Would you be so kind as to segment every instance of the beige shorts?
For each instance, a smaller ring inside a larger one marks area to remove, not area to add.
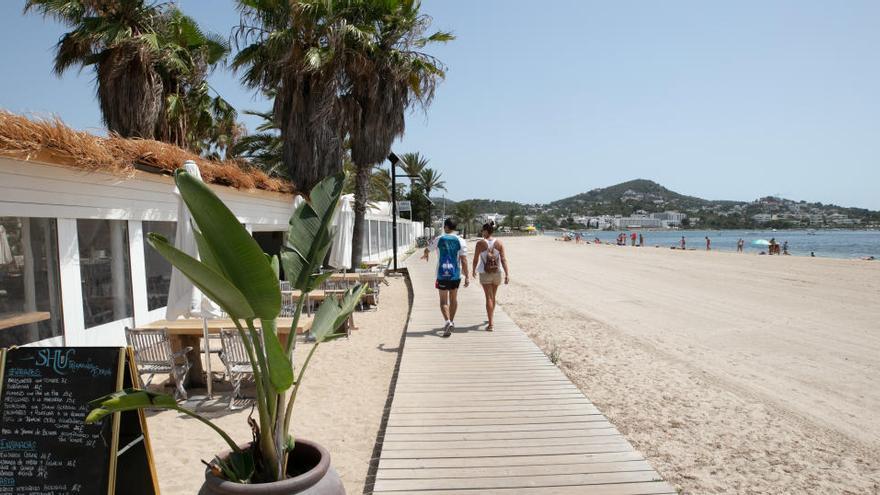
[[[501,285],[502,281],[502,273],[499,269],[499,271],[492,273],[488,273],[484,272],[479,274],[479,278],[480,284],[485,285]]]

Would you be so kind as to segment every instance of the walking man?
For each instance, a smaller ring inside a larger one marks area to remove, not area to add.
[[[437,273],[435,287],[439,290],[441,312],[445,320],[443,337],[450,337],[454,328],[454,320],[457,309],[457,291],[460,285],[462,273],[464,274],[464,286],[469,287],[469,276],[467,268],[467,248],[466,241],[454,233],[458,225],[451,217],[444,220],[444,234],[434,239],[424,251],[422,258],[427,261],[431,251],[437,251],[438,255]]]

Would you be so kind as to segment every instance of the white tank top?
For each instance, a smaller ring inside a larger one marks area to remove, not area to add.
[[[487,240],[483,239],[488,243],[487,249],[483,251],[480,255],[477,269],[478,273],[485,273],[484,264],[487,258],[487,256],[490,250],[494,250],[494,246],[496,239]],[[499,266],[498,273],[504,274],[503,266],[499,258]],[[495,249],[496,255],[500,257],[500,253]]]

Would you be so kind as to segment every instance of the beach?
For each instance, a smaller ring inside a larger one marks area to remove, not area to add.
[[[880,365],[880,262],[793,257],[773,257],[732,253],[576,244],[547,237],[504,238],[511,266],[511,284],[499,291],[499,303],[548,354],[559,352],[559,365],[665,478],[687,493],[880,493],[880,389],[876,383]]]
[[[341,339],[322,344],[313,357],[297,399],[291,433],[320,443],[330,452],[332,465],[341,476],[348,494],[362,493],[364,488],[399,352],[401,336],[406,324],[409,309],[408,292],[405,280],[401,277],[388,277],[389,286],[382,286],[378,309],[354,313],[357,328],[348,339]],[[216,433],[197,421],[170,411],[148,414],[148,424],[161,492],[167,494],[196,494],[204,479],[202,460],[210,461],[214,455],[227,449],[226,445]],[[243,443],[251,440],[251,432],[247,423],[250,407],[234,411],[227,410],[228,392],[228,386],[217,396],[219,401],[198,408],[238,441]],[[312,344],[298,343],[296,353],[297,368],[302,363]],[[253,386],[244,388],[245,394],[253,396]],[[191,391],[193,396],[206,393],[203,389]],[[216,360],[214,370],[221,370],[220,362]]]

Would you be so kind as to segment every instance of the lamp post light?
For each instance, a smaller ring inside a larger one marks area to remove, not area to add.
[[[399,164],[404,163],[393,151],[388,155],[388,159],[391,164],[390,168],[391,184],[392,214],[392,236],[393,258],[393,271],[398,271],[398,252],[397,205],[396,177],[407,178],[417,178],[417,175],[396,174],[396,168]],[[412,210],[410,210],[411,214],[410,216],[412,219]]]

